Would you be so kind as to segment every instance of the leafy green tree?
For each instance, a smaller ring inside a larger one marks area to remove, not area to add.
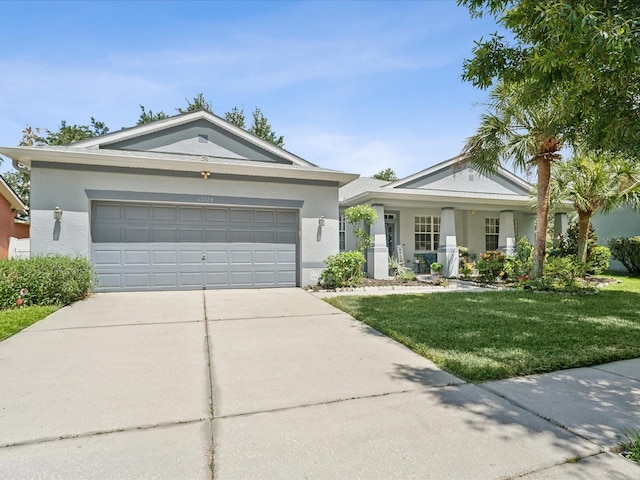
[[[168,115],[162,111],[155,113],[151,110],[147,111],[143,105],[139,105],[141,110],[140,116],[136,124],[137,125],[143,125],[151,122],[168,118]]]
[[[225,113],[225,120],[234,125],[242,129],[246,129],[246,121],[244,113],[244,108],[240,109],[237,107],[233,107],[231,110]]]
[[[385,181],[394,182],[398,180],[398,178],[396,174],[393,169],[389,168],[386,169],[381,171],[373,175],[372,174],[372,178]]]
[[[41,130],[38,128],[26,127],[23,131],[23,135],[19,145],[28,146],[42,146],[46,145],[57,146],[67,145],[85,139],[103,135],[109,132],[109,129],[104,122],[97,121],[94,117],[91,117],[89,125],[67,125],[66,121],[62,120],[57,130],[53,131],[45,129],[45,136],[41,135]]]
[[[212,113],[213,109],[212,104],[205,97],[203,93],[199,93],[191,100],[185,98],[187,105],[184,109],[179,107],[175,109],[181,114],[198,110],[204,110]]]
[[[552,197],[558,201],[571,201],[578,214],[577,259],[581,262],[587,262],[588,241],[590,221],[595,212],[605,213],[623,204],[633,204],[637,207],[640,203],[640,165],[635,161],[619,155],[601,154],[590,152],[583,152],[575,155],[566,161],[555,163],[552,170]]]
[[[257,106],[252,114],[253,120],[252,124],[247,131],[269,142],[278,147],[283,148],[284,146],[284,137],[276,135],[268,121],[260,109]]]
[[[472,57],[464,62],[463,79],[480,88],[488,88],[499,82],[509,84],[525,82],[527,98],[554,97],[561,108],[558,112],[566,136],[585,139],[590,149],[618,151],[637,156],[640,151],[640,46],[640,2],[628,0],[457,0],[458,4],[467,7],[473,17],[491,16],[510,33],[512,40],[496,33],[475,43]]]
[[[23,172],[11,171],[13,172],[8,172],[2,175],[5,181],[12,189],[22,201],[25,205],[29,206],[30,202],[30,178],[28,174]]]
[[[489,107],[489,111],[481,116],[481,123],[476,133],[468,139],[463,149],[464,161],[473,165],[482,173],[495,173],[500,165],[512,162],[517,169],[526,171],[535,167],[537,174],[536,232],[535,237],[532,277],[542,278],[546,253],[546,236],[550,203],[550,190],[551,164],[561,158],[560,151],[562,147],[561,128],[553,103],[542,101],[535,103],[525,101],[522,97],[523,92],[520,86],[498,84],[491,93]]]

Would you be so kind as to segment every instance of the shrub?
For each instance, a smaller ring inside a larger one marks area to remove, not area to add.
[[[323,271],[320,277],[320,284],[328,288],[337,288],[357,285],[361,283],[363,275],[362,269],[365,262],[365,258],[363,253],[359,251],[348,251],[329,256],[325,261],[326,267]]]
[[[544,275],[545,279],[550,280],[558,287],[563,288],[577,286],[577,278],[585,276],[586,264],[580,262],[576,262],[575,258],[569,257],[563,257],[559,258],[549,257],[545,263],[544,270]]]
[[[593,274],[598,274],[609,268],[609,261],[611,254],[607,255],[608,252],[596,244],[598,238],[592,225],[590,223],[588,232],[587,243],[586,273]],[[577,222],[571,222],[567,228],[566,234],[559,236],[555,246],[549,250],[549,257],[564,257],[571,256],[575,259],[577,258],[578,244],[578,232],[579,228]]]
[[[623,264],[628,271],[632,273],[640,273],[640,236],[634,236],[636,237],[624,238],[617,238],[609,240],[609,245],[612,256]]]
[[[473,275],[474,267],[473,263],[468,262],[464,262],[460,270],[461,275],[463,276],[465,280],[469,280],[472,276]]]
[[[605,246],[596,246],[591,250],[591,254],[588,256],[586,272],[592,274],[600,274],[609,268],[611,253],[609,248]]]
[[[486,281],[495,281],[497,277],[505,277],[505,266],[507,257],[502,251],[488,251],[484,253],[481,253],[477,265],[478,271],[481,277]]]
[[[434,262],[430,264],[430,272],[432,273],[436,273],[436,274],[441,272],[443,268],[443,266],[441,263],[437,262]]]
[[[95,276],[89,261],[83,257],[71,257],[59,255],[37,256],[27,259],[0,260],[0,309],[24,305],[66,305],[83,298],[87,295],[94,283]]]
[[[505,271],[508,277],[521,277],[530,275],[532,270],[532,257],[533,247],[529,242],[526,237],[521,237],[516,242],[516,249],[515,256],[507,258],[505,266]]]

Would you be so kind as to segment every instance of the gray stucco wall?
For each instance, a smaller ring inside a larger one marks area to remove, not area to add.
[[[103,172],[92,172],[34,167],[31,177],[31,246],[33,254],[60,253],[90,257],[90,202],[85,190],[107,190],[129,192],[152,192],[164,194],[196,194],[206,196],[248,197],[265,199],[264,206],[269,206],[269,199],[302,201],[300,224],[301,228],[300,249],[301,285],[315,284],[324,265],[323,261],[330,255],[338,252],[338,187],[253,181],[216,180],[213,176],[204,181],[198,172],[194,172],[194,178]],[[57,205],[64,211],[62,220],[57,226],[53,216],[53,210]],[[325,217],[325,226],[318,230],[318,219],[321,215]]]

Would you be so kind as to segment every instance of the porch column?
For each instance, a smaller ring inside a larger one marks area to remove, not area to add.
[[[514,256],[516,252],[515,249],[515,241],[514,220],[513,211],[511,210],[500,211],[499,224],[499,229],[498,250],[505,252],[509,256]]]
[[[454,208],[450,207],[441,208],[441,217],[439,243],[437,256],[438,260],[443,266],[443,275],[448,278],[453,277],[457,277],[459,273],[459,254],[457,244]]]
[[[568,216],[566,212],[562,212],[560,213],[556,213],[554,217],[554,245],[556,244],[558,239],[560,235],[565,235],[568,225]]]
[[[370,234],[373,239],[373,246],[367,250],[367,268],[369,276],[375,279],[384,279],[389,277],[389,269],[388,262],[389,254],[386,242],[384,211],[384,205],[372,205],[377,214],[377,219],[371,227]]]

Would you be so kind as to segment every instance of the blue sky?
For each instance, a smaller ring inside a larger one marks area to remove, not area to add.
[[[91,116],[106,123],[112,131],[134,125],[140,113],[139,105],[172,114],[200,91],[213,103],[214,112],[220,115],[234,106],[243,106],[248,116],[257,105],[264,111],[276,133],[285,137],[285,149],[323,167],[369,175],[390,166],[402,177],[459,154],[466,137],[474,133],[486,94],[461,81],[462,61],[472,53],[473,41],[498,30],[490,19],[471,20],[468,11],[451,0],[428,0],[404,2],[333,1],[294,2],[244,1],[34,2],[0,2],[0,16],[3,20],[0,48],[0,146],[16,145],[25,126],[55,129],[64,118],[69,124],[87,124]],[[4,160],[0,172],[10,170],[10,161]]]

